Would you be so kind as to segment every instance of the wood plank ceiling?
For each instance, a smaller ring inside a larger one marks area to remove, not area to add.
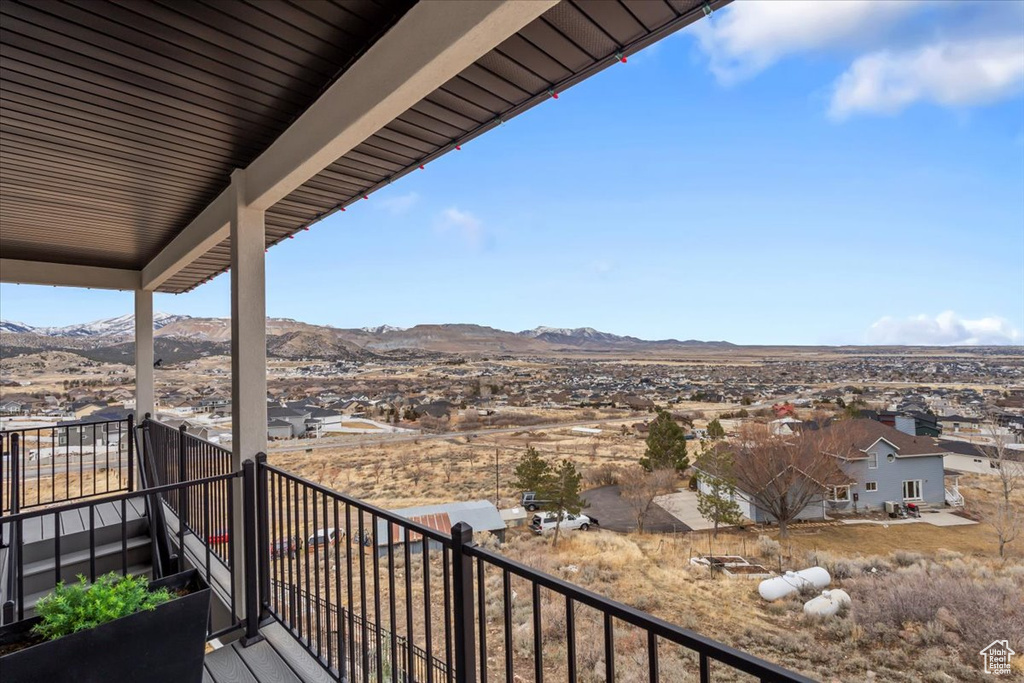
[[[0,254],[6,258],[141,270],[207,204],[228,185],[231,169],[247,166],[412,4],[407,0],[294,0],[270,3],[253,0],[70,0],[46,3],[5,0],[0,8]],[[564,0],[269,209],[265,218],[269,247],[540,102],[725,4],[729,0]],[[231,243],[224,241],[165,282],[158,291],[186,292],[229,268]]]

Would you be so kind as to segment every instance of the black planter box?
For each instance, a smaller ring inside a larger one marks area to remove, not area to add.
[[[201,682],[211,593],[195,569],[150,582],[151,589],[165,587],[174,590],[189,587],[193,592],[158,606],[153,611],[143,611],[95,627],[0,656],[0,680],[4,683],[68,682],[81,683],[128,683],[137,681],[174,683]],[[40,616],[0,627],[0,645],[16,641],[40,621]]]

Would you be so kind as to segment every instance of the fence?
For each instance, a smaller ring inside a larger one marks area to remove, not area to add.
[[[122,575],[143,571],[159,578],[184,569],[185,534],[179,530],[177,555],[171,553],[166,527],[156,521],[161,498],[171,495],[184,495],[204,510],[203,517],[223,517],[230,526],[234,513],[231,496],[231,480],[243,476],[240,472],[220,475],[89,500],[69,503],[54,508],[38,509],[3,516],[0,520],[9,530],[7,579],[4,592],[3,623],[25,618],[27,592],[25,588],[26,577],[39,584],[41,578],[45,580],[45,588],[37,593],[44,593],[62,580],[73,580],[78,573],[93,582],[99,574],[111,570],[111,560]],[[207,544],[205,558],[201,551],[192,562],[209,585],[214,581],[216,569]],[[26,549],[44,545],[44,570],[52,580],[40,575],[39,562],[26,555]],[[140,540],[149,546],[148,559],[151,565],[132,565]],[[228,565],[231,581],[229,610],[232,615],[241,613],[234,600],[234,573]],[[233,624],[210,634],[210,638],[238,629],[242,623],[237,619]],[[214,489],[227,484],[228,497],[221,499],[214,495]],[[69,515],[82,520],[80,528],[68,528]],[[135,519],[148,522],[142,530],[134,526]]]
[[[410,644],[404,636],[395,634],[356,614],[351,613],[343,607],[306,594],[302,589],[271,580],[272,603],[288,606],[288,610],[302,611],[305,604],[309,603],[319,618],[313,618],[323,629],[317,634],[309,634],[311,643],[318,638],[325,644],[329,639],[342,644],[347,643],[346,632],[353,633],[353,646],[348,656],[354,661],[356,674],[354,680],[377,680],[379,671],[384,681],[422,682],[428,679],[427,668],[432,668],[432,681],[453,681],[453,673],[445,662],[431,656],[424,650],[414,644]],[[392,650],[396,653],[396,668],[393,676],[390,667]],[[341,657],[336,657],[330,664],[331,668],[338,669]],[[381,656],[377,658],[377,647],[381,647]],[[411,674],[408,665],[410,661],[414,663]],[[369,637],[363,641],[364,633]],[[378,661],[382,667],[378,670]]]
[[[88,422],[0,431],[0,514],[14,513],[39,506],[83,499],[94,496],[133,490],[134,460],[133,420],[129,417],[123,420]]]
[[[337,678],[353,683],[478,681],[565,680],[574,683],[583,675],[588,678],[661,681],[688,680],[694,674],[701,683],[744,674],[756,680],[810,683],[810,679],[550,575],[473,544],[471,527],[459,522],[449,533],[425,526],[270,466],[261,455],[256,466],[261,605]]]
[[[184,426],[175,428],[152,419],[146,419],[141,426],[145,457],[144,476],[151,478],[150,485],[174,484],[232,473],[232,455],[230,451],[186,432]],[[179,520],[181,528],[201,538],[213,554],[230,566],[231,523],[224,511],[230,495],[231,481],[219,480],[210,490],[213,513],[197,497],[189,498],[187,490],[172,490],[162,498]]]

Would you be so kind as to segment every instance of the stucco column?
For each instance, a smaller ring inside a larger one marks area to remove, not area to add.
[[[153,292],[145,290],[135,290],[134,295],[135,321],[135,391],[136,421],[141,422],[146,413],[154,414],[154,340],[153,313]]]
[[[245,170],[235,170],[232,174],[233,203],[230,222],[231,254],[231,313],[232,413],[232,448],[234,469],[238,472],[244,459],[252,459],[267,448],[265,263],[265,231],[264,212],[246,205]],[[240,612],[244,609],[244,586],[242,494],[242,479],[235,479],[233,537],[234,541],[235,600]]]

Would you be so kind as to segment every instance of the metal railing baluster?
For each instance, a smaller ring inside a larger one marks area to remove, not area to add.
[[[614,624],[612,615],[606,611],[603,616],[604,629],[605,680],[608,681],[615,681],[615,661],[614,638]]]
[[[486,600],[486,590],[484,566],[483,561],[478,559],[477,563],[477,584],[478,618],[479,634],[478,638],[479,652],[480,683],[487,683],[487,665],[488,661],[487,648]]]
[[[566,596],[566,632],[567,654],[567,679],[568,683],[576,683],[577,679],[576,644],[575,611],[575,607],[574,602],[571,596]]]

